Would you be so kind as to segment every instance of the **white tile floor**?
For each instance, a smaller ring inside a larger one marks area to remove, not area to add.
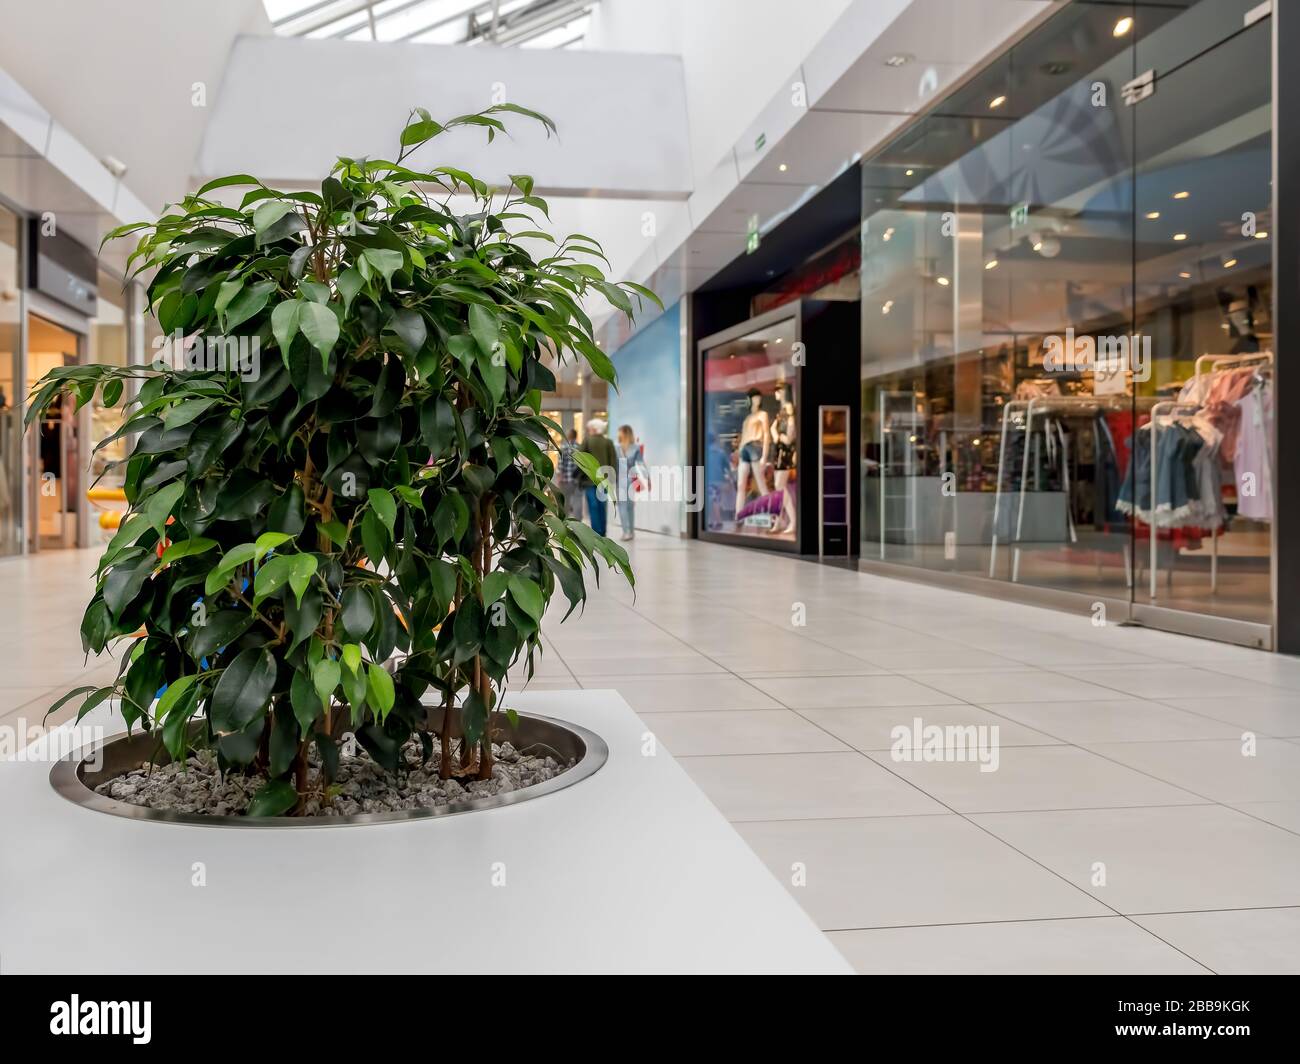
[[[580,617],[546,619],[547,652],[532,689],[611,688],[619,691],[855,966],[867,972],[1300,972],[1300,661],[1158,632],[1092,625],[1090,616],[1074,616],[727,547],[642,536],[631,547],[639,578],[636,596],[608,577]],[[76,633],[94,559],[83,553],[0,563],[7,608],[0,616],[0,724],[37,720],[57,692],[115,671],[113,663],[82,663]],[[982,773],[972,763],[895,761],[892,727],[928,724],[999,727],[998,770]]]

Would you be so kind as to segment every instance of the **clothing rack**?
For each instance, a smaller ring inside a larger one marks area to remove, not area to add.
[[[1256,361],[1264,362],[1271,366],[1274,360],[1273,352],[1267,351],[1241,355],[1204,354],[1195,359],[1193,387],[1194,400],[1165,400],[1157,403],[1151,408],[1150,483],[1151,519],[1148,523],[1150,532],[1150,570],[1149,593],[1150,601],[1154,603],[1157,597],[1158,538],[1155,520],[1158,479],[1158,466],[1156,448],[1157,418],[1162,415],[1169,415],[1180,409],[1200,410],[1204,404],[1206,392],[1204,386],[1217,373]],[[1219,528],[1212,528],[1211,533],[1211,593],[1217,592]],[[1213,368],[1203,376],[1202,367],[1207,365]]]
[[[1035,412],[1045,412],[1058,408],[1073,410],[1093,409],[1100,410],[1125,410],[1149,400],[1144,397],[1117,395],[1113,396],[1059,396],[1037,397],[1026,400],[1012,400],[1004,404],[1001,433],[991,543],[989,577],[995,577],[1002,489],[1002,471],[1005,460],[1011,414],[1022,408],[1026,408],[1024,429],[1026,444],[1023,458],[1014,542],[1019,540],[1023,529],[1030,451],[1029,445]],[[1127,584],[1132,585],[1132,563],[1128,543],[1123,548]],[[1012,582],[1018,582],[1021,547],[1013,547]]]

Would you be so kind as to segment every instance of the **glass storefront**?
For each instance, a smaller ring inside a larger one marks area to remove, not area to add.
[[[20,360],[21,329],[19,217],[0,206],[0,556],[20,553],[22,549],[22,446],[21,417],[19,407],[22,396]]]
[[[98,279],[98,300],[96,316],[91,322],[91,362],[125,367],[130,361],[128,345],[128,294],[120,279],[100,269]],[[120,488],[125,479],[126,438],[115,441],[91,455],[90,480],[104,488]],[[91,404],[90,438],[97,443],[118,430],[126,417],[125,404],[120,402],[114,407],[104,406],[101,394],[97,392]]]
[[[797,397],[791,355],[798,337],[798,321],[792,315],[702,351],[705,505],[703,528],[707,531],[768,538],[780,542],[795,544],[798,482]]]
[[[1249,2],[1211,0],[1173,5],[1076,2],[1052,17],[863,164],[862,289],[862,558],[883,562],[1267,625],[1271,621],[1272,383],[1271,20],[1242,25]],[[1155,73],[1153,93],[1124,89],[1151,68]]]

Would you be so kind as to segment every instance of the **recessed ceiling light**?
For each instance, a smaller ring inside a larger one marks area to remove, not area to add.
[[[1190,192],[1186,191],[1179,191],[1173,194],[1172,198],[1179,200],[1185,199],[1190,196]]]
[[[940,276],[936,278],[937,283],[942,286],[948,286],[950,283],[949,279],[945,276]]]
[[[1187,234],[1183,233],[1176,233],[1172,236],[1174,241],[1185,241],[1187,238]]]
[[[1152,220],[1158,219],[1160,216],[1160,211],[1150,211],[1145,214],[1145,218]]]
[[[1126,35],[1132,28],[1134,21],[1133,17],[1126,16],[1119,19],[1116,23],[1113,29],[1113,36],[1118,38]]]
[[[980,439],[977,437],[972,440],[972,445],[978,446],[980,443]]]
[[[894,227],[888,227],[882,235],[882,239],[887,242],[891,240],[894,232]]]
[[[1255,234],[1255,238],[1260,240],[1268,238],[1269,234],[1267,231],[1260,231]]]
[[[991,100],[989,106],[992,110],[998,108],[1006,102],[1006,95],[998,95]]]
[[[1186,271],[1180,271],[1179,277],[1185,279],[1191,279],[1191,273]]]
[[[914,172],[913,168],[909,168],[905,170],[905,176],[913,176]]]
[[[1032,249],[1036,252],[1041,251],[1043,246],[1043,243],[1041,239],[1034,241],[1032,245]]]
[[[985,270],[992,270],[998,266],[998,259],[990,259],[984,266]]]
[[[895,53],[886,58],[884,65],[891,67],[900,67],[910,62],[913,57],[909,54],[905,53]]]
[[[780,172],[787,172],[788,168],[787,164],[781,163],[778,168]]]
[[[881,313],[884,315],[888,315],[893,307],[893,300],[887,300],[881,307]]]
[[[1223,264],[1224,268],[1232,268],[1237,264],[1238,260],[1236,258],[1232,258],[1227,260]]]

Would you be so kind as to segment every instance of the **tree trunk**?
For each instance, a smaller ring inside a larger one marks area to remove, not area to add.
[[[309,741],[305,738],[300,745],[294,759],[293,770],[297,800],[296,811],[299,815],[303,814],[306,802],[308,779],[308,757]]]
[[[484,731],[480,741],[481,751],[478,775],[480,779],[491,779],[493,763],[491,731],[492,705],[491,701],[492,691],[491,678],[481,662],[476,659],[478,684],[477,691],[485,709]],[[489,496],[483,500],[481,515],[481,547],[480,582],[492,570],[492,524],[494,505],[493,499]]]

